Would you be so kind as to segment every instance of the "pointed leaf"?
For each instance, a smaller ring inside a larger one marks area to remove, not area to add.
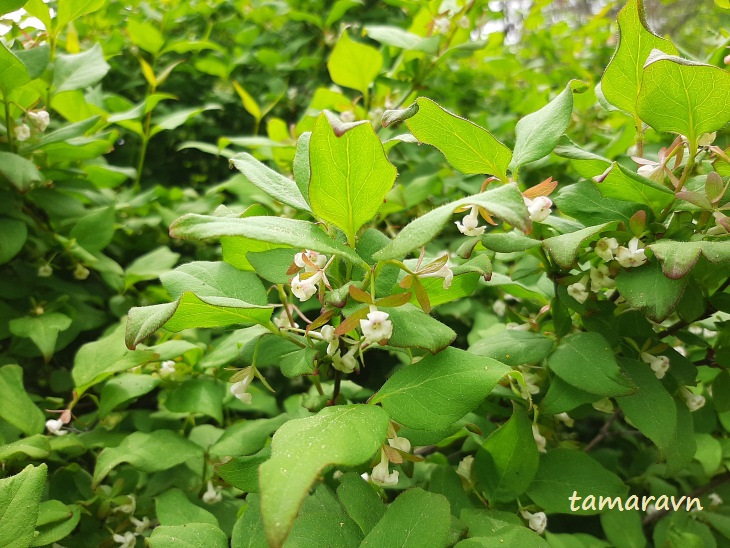
[[[683,294],[688,281],[687,277],[676,280],[670,279],[662,273],[662,268],[659,262],[653,262],[637,268],[633,268],[622,271],[616,278],[616,285],[619,292],[626,300],[630,306],[641,310],[653,321],[660,322],[666,319],[675,308]],[[683,264],[681,270],[687,267]],[[670,264],[670,268],[674,268],[674,266]]]
[[[269,168],[248,153],[241,153],[230,159],[230,163],[237,169],[253,184],[280,202],[304,211],[312,211],[302,195],[296,183],[290,179]]]
[[[662,270],[665,276],[671,279],[678,279],[683,277],[693,269],[701,255],[713,264],[725,264],[730,262],[730,241],[705,241],[681,242],[665,240],[647,246],[662,264]]]
[[[66,91],[81,89],[91,86],[101,80],[111,68],[106,62],[101,46],[97,43],[90,49],[81,53],[68,55],[62,54],[57,56],[53,73],[53,86],[56,94]]]
[[[29,436],[35,434],[43,432],[45,419],[43,414],[30,397],[24,388],[23,379],[23,370],[19,365],[9,364],[0,367],[0,400],[3,404],[0,408],[0,417]]]
[[[613,223],[605,223],[597,226],[593,226],[573,232],[549,238],[543,241],[542,245],[547,250],[558,265],[563,268],[567,269],[571,267],[575,261],[579,251],[583,248],[585,243],[598,235]]]
[[[327,67],[332,81],[339,85],[360,91],[363,95],[367,96],[369,88],[381,70],[383,62],[382,54],[376,48],[351,40],[346,30],[340,37],[327,62]]]
[[[47,464],[42,464],[38,466],[29,465],[16,475],[0,479],[0,516],[2,516],[2,527],[0,527],[0,545],[6,548],[25,548],[31,545],[34,538],[34,531],[39,512],[40,502],[44,487],[47,474]]]

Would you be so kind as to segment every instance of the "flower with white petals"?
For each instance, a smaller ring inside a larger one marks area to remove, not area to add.
[[[166,360],[161,363],[161,365],[159,370],[159,374],[163,377],[167,377],[175,373],[175,360]]]
[[[297,253],[294,258],[294,262],[299,268],[304,268],[306,272],[314,272],[325,267],[328,258],[324,255],[312,250],[305,250],[305,252]]]
[[[459,463],[457,468],[456,473],[471,483],[471,475],[474,458],[471,454],[462,459]]]
[[[555,419],[556,419],[564,423],[567,427],[572,428],[574,424],[574,419],[569,416],[566,412],[564,412],[559,414],[555,415]]]
[[[641,360],[650,365],[651,369],[654,371],[657,378],[662,380],[670,366],[669,358],[665,356],[655,356],[646,352],[641,352],[640,356]]]
[[[273,323],[281,329],[290,328],[290,327],[299,328],[299,323],[294,322],[293,326],[289,320],[289,316],[284,308],[282,309],[278,316],[273,319]]]
[[[40,110],[36,112],[32,111],[28,111],[27,114],[29,118],[33,124],[40,132],[44,132],[50,124],[50,116],[48,112],[44,110]]]
[[[461,233],[467,236],[481,236],[487,227],[483,226],[479,227],[479,215],[477,206],[472,206],[470,212],[463,218],[462,222],[454,222]]]
[[[538,196],[533,199],[523,197],[524,202],[528,210],[530,220],[534,222],[542,222],[550,215],[553,204],[552,200],[545,196]]]
[[[51,419],[46,422],[46,429],[51,433],[55,435],[60,436],[67,435],[68,431],[62,429],[64,422],[60,419]]]
[[[355,352],[359,349],[356,345],[352,345],[346,354],[342,355],[341,354],[340,350],[337,350],[333,356],[332,366],[336,369],[345,373],[350,373],[356,369],[358,362],[355,356]]]
[[[637,170],[637,173],[642,176],[656,182],[661,183],[664,181],[664,173],[665,169],[663,165],[659,163],[649,163],[640,166]]]
[[[538,451],[545,453],[546,451],[546,443],[547,441],[545,437],[540,434],[539,428],[537,424],[533,423],[532,426],[532,430],[533,436],[537,445]]]
[[[620,246],[616,253],[616,258],[621,265],[625,268],[635,267],[643,265],[646,261],[645,249],[639,247],[642,243],[636,236],[628,242],[628,247]]]
[[[120,548],[133,548],[136,543],[136,537],[135,533],[130,532],[126,532],[124,535],[114,534],[113,537],[114,542],[118,543]]]
[[[90,273],[90,272],[86,267],[79,263],[75,267],[73,274],[74,278],[81,281],[87,279]]]
[[[411,442],[406,438],[396,436],[392,438],[388,438],[388,444],[392,447],[406,453],[409,453],[411,449]]]
[[[685,387],[681,387],[680,394],[683,398],[690,412],[696,411],[704,406],[706,402],[705,398],[701,395],[695,394]]]
[[[591,289],[593,293],[605,288],[609,289],[615,287],[615,281],[610,276],[610,272],[607,265],[602,264],[597,267],[591,267],[590,273]]]
[[[127,495],[128,503],[117,506],[113,511],[115,513],[121,513],[126,514],[133,515],[136,509],[136,497],[132,494]]]
[[[389,314],[385,312],[377,310],[374,306],[370,306],[370,311],[367,315],[367,319],[360,320],[360,326],[365,339],[364,342],[368,344],[376,343],[380,341],[389,339],[392,335],[393,329],[393,325],[389,318]]]
[[[25,124],[20,124],[22,125],[15,126],[14,131],[15,137],[17,141],[21,142],[25,141],[30,138],[31,132],[29,126]]]
[[[334,356],[338,349],[339,345],[339,337],[335,333],[335,327],[328,325],[324,325],[320,331],[320,335],[323,340],[328,342],[327,353],[330,356]]]
[[[399,473],[396,469],[390,474],[389,467],[389,462],[384,451],[381,451],[381,460],[379,464],[374,467],[370,477],[371,481],[376,484],[384,487],[389,486],[393,486],[398,483]]]
[[[37,275],[41,278],[47,278],[53,275],[53,269],[49,264],[45,264],[38,268]]]
[[[433,25],[434,34],[444,34],[448,33],[451,25],[449,20],[445,17],[441,17],[434,20]]]
[[[293,293],[300,301],[304,302],[311,298],[317,291],[317,284],[322,278],[322,272],[319,271],[304,279],[301,279],[298,273],[291,281],[291,288]]]
[[[589,293],[586,285],[588,282],[588,276],[584,276],[581,281],[572,284],[567,287],[567,291],[569,295],[577,301],[582,304],[588,299]]]
[[[222,501],[221,486],[214,486],[210,479],[207,484],[207,490],[203,494],[201,498],[205,503],[210,505],[218,503]]]
[[[444,279],[442,287],[445,289],[449,289],[451,285],[454,275],[452,270],[449,266],[447,261],[438,271],[434,272],[429,272],[421,274],[419,272],[418,277],[421,278],[433,278],[435,277]]]
[[[716,507],[722,505],[724,501],[723,500],[717,493],[713,492],[708,495],[709,501],[710,499],[710,504],[712,507]]]
[[[496,299],[493,304],[492,309],[495,314],[499,316],[504,316],[506,312],[507,308],[506,302],[500,299]]]
[[[230,388],[230,392],[240,401],[243,403],[248,404],[252,403],[252,394],[247,392],[249,386],[254,376],[252,368],[249,373],[241,380],[232,384]]]
[[[540,512],[532,513],[524,509],[520,511],[521,516],[528,521],[528,526],[539,535],[544,532],[547,524],[547,518],[545,512]]]
[[[716,138],[717,132],[712,132],[710,133],[705,133],[699,136],[698,143],[700,147],[710,146],[714,142]]]
[[[619,246],[617,240],[614,238],[604,238],[599,239],[594,248],[596,255],[605,261],[609,261],[613,260],[615,253]]]
[[[135,527],[135,533],[140,534],[144,533],[150,527],[151,523],[148,517],[145,517],[141,520],[136,519],[134,516],[130,516],[130,521]]]

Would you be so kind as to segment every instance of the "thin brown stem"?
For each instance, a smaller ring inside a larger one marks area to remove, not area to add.
[[[584,448],[584,452],[589,452],[605,438],[607,437],[611,428],[614,423],[618,418],[620,414],[620,409],[616,408],[610,418],[608,419],[599,432]]]

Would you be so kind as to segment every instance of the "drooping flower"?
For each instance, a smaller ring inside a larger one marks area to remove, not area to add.
[[[25,141],[30,138],[31,132],[29,126],[25,124],[20,124],[22,125],[15,126],[14,131],[15,137],[17,141],[21,142]]]
[[[668,357],[664,356],[655,356],[646,352],[641,352],[640,356],[642,361],[648,364],[655,373],[655,374],[658,379],[662,379],[665,375],[670,365],[670,361]]]
[[[582,304],[588,299],[589,293],[586,285],[588,282],[588,276],[584,276],[580,281],[572,284],[567,287],[567,291],[569,295],[577,301]]]
[[[545,437],[540,434],[539,428],[537,424],[533,423],[532,426],[532,432],[539,452],[546,453],[546,443],[547,441]]]
[[[294,258],[294,262],[299,268],[304,268],[306,272],[314,272],[325,267],[328,258],[322,254],[312,250],[305,250],[305,252],[297,253]]]
[[[47,278],[53,275],[53,269],[49,264],[45,264],[38,268],[37,274],[39,278]]]
[[[388,438],[388,444],[392,447],[406,453],[409,453],[411,449],[411,442],[406,438],[396,436],[392,438]]]
[[[418,273],[418,278],[433,278],[435,277],[444,279],[442,287],[445,289],[449,289],[453,280],[454,274],[451,268],[450,268],[447,260],[444,264],[438,271],[434,272]]]
[[[211,480],[208,480],[207,487],[201,498],[205,503],[210,505],[218,503],[222,501],[221,486],[214,486]]]
[[[550,215],[553,202],[546,196],[538,196],[533,199],[522,197],[527,207],[530,219],[534,222],[542,222]]]
[[[148,517],[145,517],[141,520],[136,519],[134,516],[130,516],[130,521],[135,527],[135,533],[140,534],[144,533],[150,527],[151,523]]]
[[[306,301],[312,297],[317,291],[317,283],[322,279],[322,275],[321,270],[304,279],[301,279],[298,273],[291,281],[291,288],[294,295],[302,302]]]
[[[487,228],[484,226],[479,227],[479,217],[478,206],[472,206],[469,213],[463,218],[462,222],[454,222],[461,233],[467,236],[481,236]]]
[[[28,111],[27,114],[29,118],[33,124],[40,132],[44,132],[50,124],[50,117],[49,113],[45,110],[40,110],[38,111]]]
[[[547,518],[545,512],[540,512],[532,513],[526,510],[522,509],[520,512],[521,516],[528,521],[528,526],[534,531],[538,534],[542,534],[545,530],[547,523]]]
[[[708,495],[709,501],[710,499],[710,504],[712,507],[716,507],[722,505],[724,501],[723,500],[717,493],[713,492]]]
[[[355,370],[358,364],[355,354],[358,348],[356,345],[352,345],[346,354],[342,355],[341,354],[340,350],[337,350],[333,356],[332,364],[334,368],[345,373],[350,373]]]
[[[611,261],[614,257],[614,253],[619,247],[617,240],[614,238],[607,238],[603,237],[596,244],[594,248],[596,255],[605,261]]]
[[[113,537],[114,542],[118,543],[120,548],[133,548],[136,543],[136,537],[135,533],[127,531],[124,535],[118,534],[114,534]]]
[[[610,277],[610,272],[606,264],[602,264],[597,267],[591,267],[590,273],[591,287],[591,291],[596,292],[605,288],[615,288],[615,283],[614,279]]]
[[[701,395],[695,394],[685,387],[680,388],[680,394],[683,398],[690,412],[693,412],[698,410],[704,406],[706,402],[705,398]]]
[[[639,247],[642,243],[636,236],[628,242],[628,247],[620,246],[616,253],[616,258],[621,265],[625,268],[637,267],[643,265],[646,261],[645,249]]]
[[[699,136],[698,143],[699,146],[702,147],[710,146],[715,140],[718,132],[712,132],[710,133],[705,133]]]
[[[400,473],[396,470],[391,473],[389,470],[389,462],[384,451],[381,451],[381,462],[375,466],[369,478],[376,484],[384,487],[397,485]]]
[[[161,365],[159,370],[159,374],[163,377],[167,377],[175,373],[175,360],[166,360],[161,363]]]
[[[367,315],[367,319],[360,320],[360,325],[366,344],[372,344],[380,341],[389,339],[392,335],[393,329],[393,325],[389,318],[389,314],[385,312],[377,310],[374,306],[370,306],[370,311]]]
[[[456,473],[471,483],[471,475],[474,458],[471,454],[462,459],[459,463],[457,468]]]
[[[46,429],[51,433],[58,436],[62,436],[67,434],[69,432],[66,430],[61,430],[65,423],[60,419],[51,419],[46,422]]]
[[[449,32],[451,24],[448,18],[444,17],[440,17],[433,20],[433,30],[434,34],[446,34]]]
[[[232,384],[229,391],[240,401],[245,404],[250,404],[252,401],[252,395],[247,391],[250,384],[254,377],[253,367],[251,368],[247,375],[241,380]]]
[[[113,511],[115,513],[121,513],[126,514],[133,515],[136,509],[136,497],[132,494],[127,495],[128,503],[117,506]]]
[[[592,407],[597,411],[609,414],[613,412],[614,408],[613,402],[607,397],[592,403]]]
[[[330,356],[334,356],[339,346],[339,337],[335,333],[335,327],[328,325],[324,325],[320,331],[320,335],[323,340],[328,342],[327,353]]]
[[[564,413],[556,414],[554,418],[564,423],[567,427],[572,428],[574,424],[574,419],[569,416],[566,412],[562,412]]]
[[[73,274],[74,278],[81,281],[86,280],[91,272],[87,268],[80,263],[78,263],[75,268]]]

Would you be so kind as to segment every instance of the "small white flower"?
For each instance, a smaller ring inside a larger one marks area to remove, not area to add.
[[[345,373],[350,373],[355,370],[358,364],[355,354],[358,348],[357,346],[353,345],[346,354],[342,355],[338,349],[334,355],[332,364],[334,368]]]
[[[175,360],[164,360],[161,364],[159,371],[160,376],[167,377],[175,373]]]
[[[324,255],[312,250],[305,250],[305,252],[295,254],[294,262],[299,268],[304,268],[306,272],[315,272],[316,270],[324,268],[327,262],[327,257]],[[305,257],[310,262],[316,266],[313,267],[305,261]]]
[[[454,222],[461,233],[467,236],[481,236],[484,232],[486,228],[485,226],[479,227],[478,206],[472,206],[470,212],[463,218],[462,222]]]
[[[29,126],[25,124],[21,124],[20,126],[15,126],[14,131],[15,137],[17,141],[21,142],[25,141],[30,138],[31,132]]]
[[[447,18],[441,17],[443,18],[438,18],[433,21],[433,28],[435,34],[445,34],[449,32],[450,26],[450,22]]]
[[[85,267],[82,264],[78,263],[73,273],[74,278],[81,281],[87,279],[90,273],[90,271]]]
[[[288,328],[290,327],[299,328],[299,324],[295,322],[292,326],[289,320],[289,316],[286,312],[286,310],[282,309],[278,316],[274,318],[273,322],[277,327],[282,328]]]
[[[663,165],[659,164],[646,164],[641,166],[637,169],[637,173],[642,176],[656,182],[661,183],[664,181],[665,174],[665,169]]]
[[[602,264],[597,267],[591,267],[590,273],[591,287],[592,292],[596,292],[604,288],[615,288],[615,281],[610,276],[610,272],[606,264]]]
[[[320,335],[322,339],[328,342],[327,353],[330,356],[334,356],[338,349],[339,345],[339,337],[335,333],[335,328],[330,325],[324,325],[320,331]]]
[[[371,344],[376,343],[380,341],[389,339],[392,335],[393,329],[393,325],[389,319],[389,314],[378,310],[372,305],[366,319],[360,320],[360,326],[366,343]]]
[[[656,505],[652,503],[653,504],[649,504],[646,509],[646,514],[649,515],[655,514],[657,511]]]
[[[114,542],[118,543],[120,548],[133,548],[136,543],[136,537],[134,533],[130,532],[126,532],[124,535],[114,534],[113,537]]]
[[[534,423],[532,425],[532,430],[533,436],[537,445],[538,451],[545,453],[546,451],[546,443],[547,441],[545,437],[540,434],[538,425]]]
[[[606,261],[611,261],[614,257],[614,253],[619,247],[617,240],[614,238],[607,238],[603,237],[596,244],[594,250],[597,256]]]
[[[459,27],[463,29],[467,29],[470,28],[471,24],[468,18],[469,17],[464,16],[462,17],[461,17],[457,23]]]
[[[46,422],[46,427],[49,432],[55,435],[60,436],[66,435],[69,432],[61,428],[65,425],[61,419],[51,419]]]
[[[534,395],[540,393],[540,388],[538,384],[541,380],[539,375],[529,370],[525,367],[520,367],[519,369],[522,374],[525,385],[524,387],[520,382],[519,386],[522,398],[529,399],[529,395]]]
[[[715,140],[717,132],[713,132],[709,133],[705,133],[701,135],[698,140],[698,145],[702,147],[706,146],[710,146]]]
[[[534,200],[526,197],[522,197],[527,207],[530,219],[534,222],[542,222],[550,215],[553,204],[552,200],[545,196],[537,196]]]
[[[564,423],[567,427],[572,428],[574,424],[574,419],[569,416],[566,412],[564,412],[559,414],[555,415],[555,418],[560,421]]]
[[[532,513],[526,510],[519,510],[522,517],[528,521],[528,526],[534,531],[538,534],[542,534],[544,532],[547,525],[547,518],[545,512],[540,512]]]
[[[567,291],[569,295],[577,301],[582,304],[588,299],[589,293],[586,285],[588,281],[588,276],[584,276],[582,280],[578,282],[572,284],[567,287]]]
[[[457,468],[456,473],[471,483],[471,475],[474,458],[471,454],[462,459],[459,463]]]
[[[701,395],[695,394],[685,387],[681,387],[680,394],[683,398],[690,412],[694,412],[698,410],[704,406],[706,402],[705,398]]]
[[[716,507],[722,505],[724,501],[723,500],[718,494],[713,492],[708,495],[709,501],[710,499],[710,504],[712,507]]]
[[[121,513],[126,514],[133,515],[136,509],[136,500],[135,495],[131,494],[127,495],[128,503],[117,506],[113,511],[115,513]]]
[[[613,412],[614,408],[613,403],[609,398],[604,398],[593,403],[592,402],[592,407],[597,411],[609,414]]]
[[[53,275],[53,269],[49,264],[45,264],[38,268],[37,275],[41,278],[47,278]]]
[[[136,519],[134,516],[130,516],[130,520],[133,525],[135,525],[135,533],[140,534],[144,533],[150,527],[151,523],[148,517],[145,517],[141,520]]]
[[[252,395],[247,392],[249,386],[254,376],[252,369],[251,371],[245,378],[240,381],[233,383],[230,388],[230,392],[238,399],[243,403],[248,404],[252,403]]]
[[[50,124],[50,117],[48,112],[44,110],[41,110],[36,112],[32,111],[28,111],[27,114],[33,124],[40,132],[44,132]]]
[[[504,325],[506,330],[519,331],[529,331],[531,330],[531,326],[529,323],[525,323],[519,324],[515,322],[510,322]]]
[[[634,237],[629,241],[628,248],[621,246],[618,249],[616,253],[616,258],[621,265],[625,268],[640,266],[646,262],[645,249],[638,246],[642,243],[638,238]]]
[[[422,274],[418,274],[419,278],[431,278],[436,277],[444,279],[442,287],[445,289],[449,289],[452,283],[454,275],[452,270],[449,266],[447,261],[438,271]]]
[[[506,312],[507,308],[507,305],[504,300],[498,299],[493,303],[492,309],[495,314],[499,316],[504,316]]]
[[[641,352],[640,356],[642,361],[650,365],[651,369],[654,371],[657,378],[662,380],[670,366],[669,358],[665,356],[655,356],[646,352]]]
[[[218,503],[222,501],[221,486],[214,486],[210,479],[207,484],[207,490],[203,494],[201,498],[205,503],[210,505]]]
[[[384,487],[389,486],[393,486],[398,483],[399,475],[398,471],[389,472],[389,463],[383,451],[381,451],[381,460],[379,464],[374,467],[370,477],[371,481],[376,484]]]
[[[291,288],[294,295],[302,302],[309,300],[317,291],[317,283],[322,279],[322,273],[319,271],[304,280],[300,279],[300,275],[298,273],[291,281]]]
[[[394,448],[406,453],[409,453],[411,449],[411,443],[407,438],[395,436],[394,438],[390,438],[387,440],[389,445]]]

